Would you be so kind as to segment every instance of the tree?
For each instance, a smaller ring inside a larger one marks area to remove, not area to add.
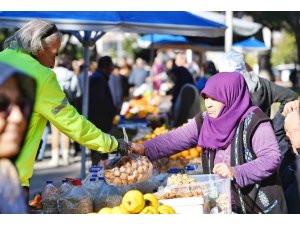
[[[297,47],[297,61],[299,65],[300,55],[300,25],[299,21],[300,17],[300,12],[296,11],[287,11],[273,12],[269,11],[265,12],[260,11],[260,12],[256,11],[254,12],[238,12],[239,16],[248,15],[252,16],[255,22],[261,23],[262,25],[267,27],[272,31],[281,31],[282,29],[288,31],[286,32],[290,32],[294,33],[296,39]],[[271,75],[272,74],[271,69],[271,65],[270,61],[271,57],[271,51],[270,51],[260,57],[260,61],[261,63],[260,67],[265,70],[269,71]],[[258,35],[262,35],[261,31]]]

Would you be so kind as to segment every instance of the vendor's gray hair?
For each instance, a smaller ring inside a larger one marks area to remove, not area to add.
[[[44,48],[56,38],[62,41],[63,34],[59,31],[52,28],[56,28],[55,25],[47,21],[38,19],[34,19],[27,23],[11,36],[6,39],[4,43],[4,48],[17,49],[29,54],[34,55],[40,50]],[[46,34],[51,30],[55,31],[49,35],[45,37]]]

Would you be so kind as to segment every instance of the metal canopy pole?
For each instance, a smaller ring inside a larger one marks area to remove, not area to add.
[[[82,114],[86,119],[88,116],[88,109],[89,89],[89,80],[88,73],[90,61],[89,63],[89,47],[93,46],[96,42],[98,40],[106,33],[104,32],[97,32],[93,39],[91,36],[92,31],[84,31],[84,33],[83,37],[81,36],[79,32],[76,32],[72,33],[82,44],[84,48],[84,71],[83,76],[84,74],[83,81],[83,89],[82,110]],[[86,147],[81,145],[81,176],[79,176],[83,179],[85,177],[86,173]]]
[[[151,46],[150,53],[150,62],[151,68],[150,66],[151,70],[150,68],[151,85],[151,87],[150,91],[151,89],[150,93],[152,94],[154,90],[154,75],[153,71],[154,57],[155,52],[154,51],[154,36],[153,34],[149,35],[151,36],[151,43],[150,48]]]
[[[227,52],[231,50],[232,49],[233,35],[233,11],[226,11],[226,24],[227,28],[225,32],[225,52]]]

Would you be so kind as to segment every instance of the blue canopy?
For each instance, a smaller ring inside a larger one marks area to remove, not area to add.
[[[264,42],[258,40],[254,37],[250,37],[252,38],[249,38],[240,42],[233,44],[233,48],[239,48],[243,50],[249,50],[262,51],[269,50],[270,48],[266,46]]]
[[[184,44],[189,43],[189,42],[186,37],[182,36],[173,35],[165,34],[146,34],[148,35],[144,35],[139,38],[139,41],[144,41],[155,44],[161,44],[180,43]]]
[[[122,32],[145,33],[159,33],[192,36],[198,36],[213,37],[224,36],[224,33],[226,26],[192,14],[184,11],[75,11],[71,12],[67,11],[57,11],[53,12],[45,11],[38,12],[32,11],[27,11],[23,12],[19,11],[2,11],[0,14],[0,27],[19,27],[29,20],[36,18],[46,19],[52,21],[62,30],[85,31]]]

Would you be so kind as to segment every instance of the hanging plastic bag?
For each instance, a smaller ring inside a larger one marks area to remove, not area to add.
[[[129,155],[116,159],[110,162],[105,168],[104,173],[104,177],[107,183],[113,185],[119,186],[130,185],[135,183],[142,182],[148,179],[152,176],[153,165],[152,164],[147,157],[135,154],[129,154]]]

